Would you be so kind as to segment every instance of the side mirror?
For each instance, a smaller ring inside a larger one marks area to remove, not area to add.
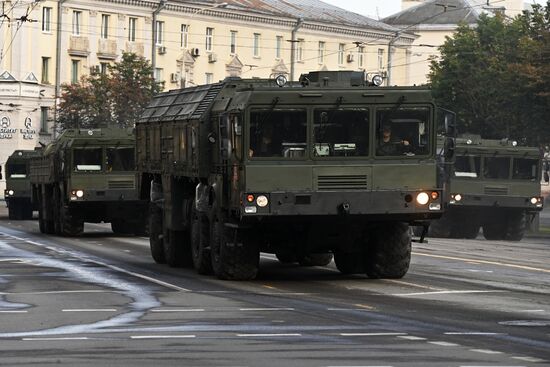
[[[451,137],[447,137],[445,138],[444,147],[444,155],[447,160],[451,160],[454,156],[455,150],[455,139]]]
[[[453,137],[457,136],[456,135],[456,126],[455,122],[456,118],[455,114],[450,112],[446,112],[445,115],[445,132],[446,136]]]
[[[550,176],[548,171],[545,171],[544,174],[544,182],[549,183],[550,180]]]

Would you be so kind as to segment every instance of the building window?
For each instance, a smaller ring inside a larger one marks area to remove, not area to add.
[[[384,49],[378,49],[378,71],[383,70],[384,66]]]
[[[325,49],[325,42],[321,41],[318,44],[318,61],[320,64],[324,63]]]
[[[298,39],[297,41],[296,60],[298,61],[302,61],[304,56],[304,51],[303,47],[305,42],[304,43],[304,39]]]
[[[361,46],[359,47],[358,48],[358,67],[360,67],[360,68],[364,66],[364,61],[365,47]]]
[[[45,7],[43,8],[42,17],[42,31],[45,32],[51,32],[51,22],[52,8],[50,7]]]
[[[71,83],[75,84],[79,82],[79,71],[80,61],[78,60],[72,60],[71,69]]]
[[[282,48],[283,38],[282,36],[276,36],[276,57],[277,59],[281,59],[282,52]]]
[[[48,131],[48,116],[49,108],[47,107],[41,107],[40,118],[40,133],[47,133]]]
[[[137,41],[136,40],[136,34],[137,22],[137,18],[130,17],[129,19],[128,28],[128,41],[133,42]]]
[[[73,11],[73,15],[72,34],[75,36],[80,36],[81,32],[82,12],[80,11]]]
[[[187,48],[188,46],[188,38],[189,26],[184,24],[181,24],[180,46],[182,48]]]
[[[108,71],[108,69],[109,63],[105,62],[101,62],[100,65],[100,72],[102,75],[106,75]]]
[[[109,26],[110,16],[106,14],[102,14],[101,27],[101,33],[100,35],[102,39],[107,39],[109,36]]]
[[[205,73],[205,83],[207,84],[211,84],[213,81],[213,73]]]
[[[163,82],[163,69],[161,68],[155,68],[154,76],[155,82],[159,83]]]
[[[261,35],[258,33],[254,33],[253,44],[253,56],[256,57],[260,57],[260,39]]]
[[[343,65],[344,63],[344,62],[345,44],[339,44],[338,55],[338,65]]]
[[[50,58],[48,57],[42,57],[42,68],[41,83],[44,84],[49,84],[49,74]]]
[[[205,51],[212,51],[213,39],[213,33],[214,29],[212,28],[206,28]]]
[[[237,32],[235,31],[230,31],[230,54],[234,55],[235,53],[236,55],[236,46]]]
[[[163,44],[164,22],[162,21],[156,21],[156,26],[155,43],[157,46],[161,46]]]

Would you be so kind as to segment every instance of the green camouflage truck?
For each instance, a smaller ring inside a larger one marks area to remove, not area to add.
[[[85,222],[110,222],[113,232],[124,234],[145,234],[147,221],[148,201],[139,200],[139,189],[135,167],[135,137],[132,129],[102,128],[98,129],[67,129],[55,140],[44,148],[41,156],[32,160],[30,172],[33,200],[38,207],[40,232],[45,233],[72,236],[82,234]]]
[[[428,89],[413,87],[376,87],[360,72],[327,72],[304,73],[298,82],[288,82],[281,76],[271,79],[252,79],[228,78],[222,82],[161,93],[147,107],[136,126],[137,166],[141,176],[142,198],[151,197],[150,246],[153,260],[173,266],[192,264],[200,274],[213,273],[221,279],[251,279],[257,275],[260,251],[275,254],[281,262],[296,261],[303,265],[327,265],[334,258],[337,268],[344,274],[364,273],[373,278],[401,278],[408,272],[411,253],[411,236],[408,224],[419,224],[442,215],[443,182],[438,172],[438,157],[436,151],[436,121],[437,111]],[[446,116],[448,130],[452,130],[452,113],[441,113],[441,121]],[[381,138],[389,130],[393,135],[389,139]],[[379,75],[371,80],[381,81]]]
[[[9,219],[18,220],[32,219],[33,214],[33,210],[37,209],[33,204],[31,200],[31,186],[29,174],[30,164],[31,158],[40,156],[40,150],[15,150],[8,158],[5,165],[6,187],[4,195],[8,210]]]
[[[539,148],[518,145],[516,141],[506,139],[500,140],[483,139],[475,135],[465,135],[456,139],[455,162],[450,182],[450,198],[448,206],[442,218],[431,223],[428,234],[435,237],[476,238],[482,227],[484,237],[489,240],[505,240],[518,241],[522,239],[528,224],[543,207],[543,199],[541,195],[541,174],[542,158]]]

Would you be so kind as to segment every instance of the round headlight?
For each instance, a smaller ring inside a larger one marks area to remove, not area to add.
[[[283,75],[278,75],[276,78],[276,83],[279,87],[283,87],[287,82],[287,78]]]
[[[12,196],[13,194],[14,196],[14,191],[13,190],[9,190],[8,193],[8,195]]]
[[[517,141],[512,141],[512,146],[516,147],[518,145]]]
[[[429,201],[429,196],[426,192],[422,192],[417,195],[416,200],[418,204],[423,205],[427,204]]]
[[[532,197],[530,200],[531,204],[535,205],[536,203],[537,205],[538,199],[537,197],[536,197]]]
[[[454,198],[456,201],[461,201],[462,197],[461,194],[456,194],[455,193]]]
[[[266,207],[268,204],[268,198],[264,195],[259,195],[256,200],[257,205],[260,207]]]
[[[372,82],[375,86],[379,86],[382,85],[383,81],[383,80],[382,76],[378,75],[374,75],[372,78]]]
[[[84,194],[83,190],[78,190],[76,191],[76,195],[78,198],[82,198],[84,195]]]

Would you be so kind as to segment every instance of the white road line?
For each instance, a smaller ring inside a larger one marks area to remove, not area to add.
[[[393,333],[387,332],[389,333],[385,333],[379,332],[381,333],[340,333],[341,336],[393,336],[408,335],[405,333]]]
[[[536,310],[524,310],[523,312],[533,313],[544,312],[546,311],[542,309],[538,309]]]
[[[240,308],[239,311],[293,311],[296,309],[292,308]]]
[[[454,291],[442,291],[426,292],[410,293],[390,294],[393,296],[407,297],[412,296],[436,295],[455,294],[467,294],[490,293],[502,293],[507,291],[495,290],[486,290],[488,291],[482,290],[456,290]]]
[[[116,312],[117,310],[118,309],[114,309],[110,308],[112,309],[62,309],[62,312]]]
[[[372,309],[362,308],[327,308],[327,311],[367,311],[372,312]]]
[[[28,313],[28,311],[26,310],[0,310],[0,313]]]
[[[397,336],[397,338],[399,338],[414,341],[419,341],[426,340],[426,338],[414,336],[405,335],[407,336]]]
[[[159,313],[180,312],[203,312],[206,310],[197,308],[195,309],[153,309],[149,311]]]
[[[528,362],[538,363],[545,362],[545,360],[533,357],[521,356],[512,356],[511,358],[513,359],[520,360]]]
[[[430,341],[427,343],[440,346],[452,347],[459,346],[459,344],[446,342],[444,341]]]
[[[502,352],[490,350],[484,349],[470,349],[471,352],[474,352],[488,354],[502,354]]]
[[[279,334],[235,334],[239,337],[295,337],[302,336],[302,334],[296,333],[281,333]]]
[[[190,338],[194,338],[197,336],[195,335],[137,335],[133,336],[130,336],[131,339],[177,339]]]
[[[504,333],[500,333],[482,332],[446,332],[443,334],[448,335],[465,335],[482,336],[486,336],[503,335],[507,335]]]
[[[30,295],[51,294],[57,294],[78,293],[116,293],[115,291],[109,290],[75,290],[71,291],[67,290],[69,291],[52,291],[30,292],[6,292],[4,293],[0,292],[0,295]]]
[[[79,340],[88,340],[88,337],[54,337],[48,338],[39,337],[35,338],[23,338],[20,340],[27,341],[60,341]]]

